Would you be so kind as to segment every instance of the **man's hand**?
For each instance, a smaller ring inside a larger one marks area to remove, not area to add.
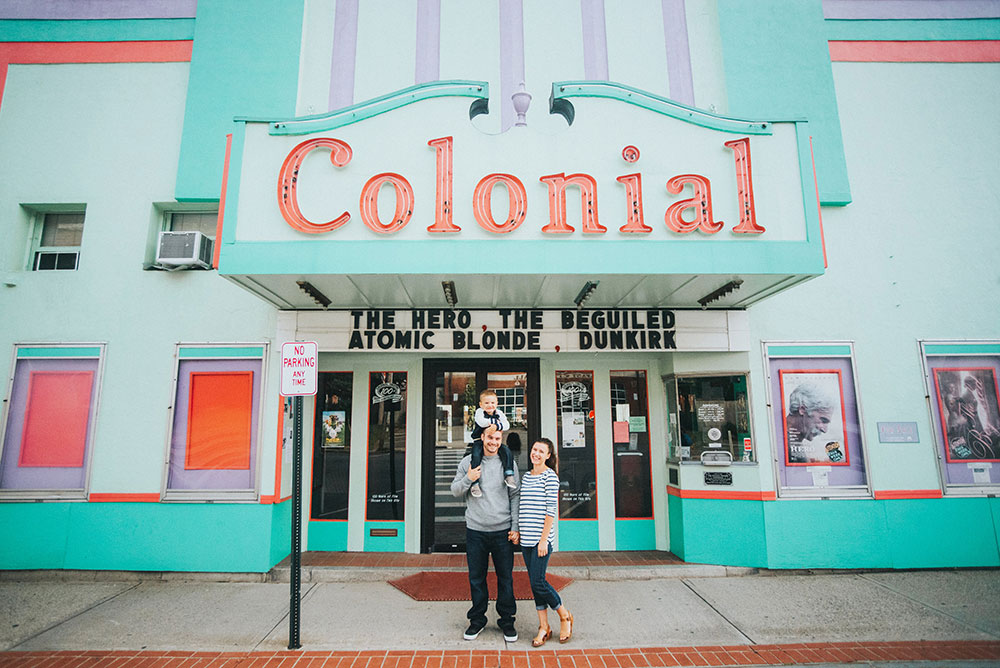
[[[515,531],[508,531],[508,537],[509,541],[515,545],[519,545],[519,532]]]
[[[472,482],[474,482],[480,479],[482,471],[480,466],[474,468],[470,468],[467,474],[468,479]]]

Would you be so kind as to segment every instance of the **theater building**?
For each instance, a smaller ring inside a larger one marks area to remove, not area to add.
[[[480,390],[492,388],[512,426],[505,439],[523,471],[532,440],[547,435],[559,446],[561,484],[557,550],[666,550],[689,562],[772,568],[904,568],[1000,566],[1000,297],[1000,197],[1000,2],[855,0],[415,1],[301,0],[10,3],[0,10],[0,375],[7,380],[0,426],[0,568],[265,572],[289,554],[295,403],[278,392],[283,342],[318,343],[318,390],[304,400],[304,550],[427,553],[464,549],[463,507],[448,488],[468,441]]]

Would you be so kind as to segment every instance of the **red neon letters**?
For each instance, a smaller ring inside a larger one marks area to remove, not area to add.
[[[351,219],[348,211],[328,222],[318,223],[306,219],[299,207],[297,187],[300,169],[307,155],[317,148],[331,149],[330,162],[337,167],[345,167],[352,159],[352,149],[345,141],[331,138],[316,138],[300,143],[288,155],[280,168],[277,191],[279,208],[286,222],[294,229],[309,234],[328,232],[343,226]],[[371,177],[362,188],[360,196],[360,216],[366,227],[380,234],[392,234],[404,228],[412,218],[415,202],[413,186],[400,174],[385,172]],[[497,234],[508,234],[522,225],[527,215],[527,194],[524,184],[513,174],[493,173],[482,178],[473,191],[473,215],[480,227]],[[606,234],[607,228],[599,223],[596,178],[584,173],[567,174],[559,173],[539,177],[539,181],[547,185],[549,198],[549,220],[540,230],[547,234],[569,234],[576,231],[566,220],[566,189],[571,186],[580,190],[582,234]],[[713,218],[710,179],[698,174],[681,174],[668,179],[665,189],[676,196],[689,184],[693,190],[692,197],[671,203],[663,216],[667,228],[680,235],[696,231],[715,235],[725,224]],[[431,139],[426,143],[435,150],[436,171],[434,222],[426,228],[429,233],[456,233],[462,230],[453,220],[453,136]],[[756,222],[749,137],[723,143],[734,152],[739,218],[731,232],[742,234],[762,234],[766,229]],[[654,229],[644,223],[641,173],[633,173],[615,178],[625,187],[626,222],[618,231],[625,234],[650,234]],[[378,203],[380,190],[387,185],[394,189],[396,207],[391,220],[383,223],[379,216]],[[508,214],[502,222],[497,222],[492,212],[492,198],[495,186],[504,185],[508,199]],[[626,147],[633,150],[637,160],[638,148]]]

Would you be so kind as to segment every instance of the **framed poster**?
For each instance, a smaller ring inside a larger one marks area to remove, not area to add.
[[[812,465],[839,466],[850,466],[850,451],[848,447],[842,376],[839,369],[781,369],[778,374],[781,393],[782,433],[786,466],[808,466]]]
[[[1000,401],[995,370],[991,367],[945,367],[933,369],[934,395],[939,412],[946,462],[1000,461]]]
[[[324,411],[322,416],[323,434],[322,448],[341,448],[345,447],[345,441],[344,436],[347,420],[346,411]]]
[[[773,457],[781,496],[820,497],[870,496],[861,404],[858,391],[852,344],[848,342],[763,342],[768,379],[767,386],[774,448]]]

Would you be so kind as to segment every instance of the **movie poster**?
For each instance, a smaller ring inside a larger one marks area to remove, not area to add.
[[[837,369],[815,370],[782,369],[779,373],[781,395],[786,465],[850,466],[841,373]]]
[[[975,461],[1000,461],[1000,401],[994,369],[989,367],[972,367],[968,368],[934,368],[934,383],[945,443],[945,453],[948,462]]]

